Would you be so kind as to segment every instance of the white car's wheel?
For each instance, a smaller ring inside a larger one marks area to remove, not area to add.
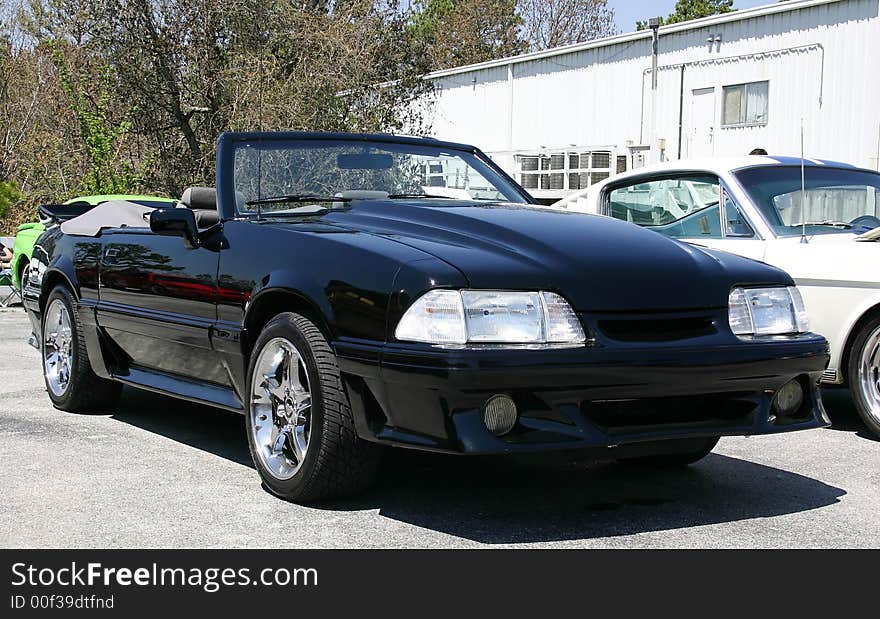
[[[880,316],[875,316],[860,328],[856,334],[850,351],[847,372],[848,381],[857,411],[869,430],[875,435],[880,437]]]

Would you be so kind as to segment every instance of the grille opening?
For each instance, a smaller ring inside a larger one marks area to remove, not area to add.
[[[674,341],[711,335],[717,332],[715,325],[711,317],[689,317],[685,318],[657,319],[627,319],[599,320],[599,328],[608,338],[619,341],[630,342],[640,341],[649,342]]]
[[[707,427],[718,426],[747,425],[752,423],[754,413],[758,407],[757,401],[749,394],[734,394],[678,397],[652,398],[633,400],[620,400],[586,401],[581,404],[582,413],[606,431],[623,430],[632,431],[636,428],[642,427],[671,426],[677,424],[701,424]]]

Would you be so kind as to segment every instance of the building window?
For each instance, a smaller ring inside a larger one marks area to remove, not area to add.
[[[768,104],[769,82],[763,81],[727,86],[723,87],[723,126],[760,125],[767,125],[768,113]]]
[[[584,189],[597,182],[609,177],[611,173],[612,155],[611,151],[570,151],[541,154],[516,154],[518,180],[527,190],[542,192],[558,192],[559,197],[568,192]]]

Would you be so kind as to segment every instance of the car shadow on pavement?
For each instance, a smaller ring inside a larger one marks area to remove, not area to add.
[[[198,404],[174,399],[147,391],[125,387],[122,397],[111,418],[216,455],[239,464],[254,468],[246,440],[244,416],[234,413]]]
[[[503,544],[600,538],[683,528],[796,513],[836,504],[845,491],[806,476],[714,453],[692,467],[665,470],[553,457],[469,459],[431,455],[392,452],[379,484],[363,497],[345,502],[335,501],[322,506],[328,509],[378,509],[381,516],[487,544]]]
[[[698,464],[683,469],[661,470],[597,462],[578,454],[465,458],[400,450],[387,450],[377,484],[360,497],[317,504],[308,507],[330,511],[377,510],[382,517],[487,544],[510,544],[610,537],[798,513],[835,504],[846,491],[799,474],[713,453]],[[242,416],[127,388],[112,418],[252,468]]]

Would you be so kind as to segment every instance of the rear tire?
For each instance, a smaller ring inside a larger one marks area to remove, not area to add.
[[[271,320],[264,328],[254,345],[248,372],[246,423],[249,446],[254,463],[266,487],[279,497],[296,502],[308,502],[359,493],[371,484],[378,469],[381,447],[361,439],[356,435],[353,416],[344,390],[335,356],[320,330],[307,317],[294,313],[282,313]]]
[[[847,383],[851,391],[853,402],[860,417],[870,432],[875,436],[880,437],[880,315],[875,315],[864,324],[856,333],[848,356],[847,370]]]
[[[18,274],[19,286],[19,293],[22,292],[28,276],[29,272],[29,260],[26,258],[24,258],[19,268]]]
[[[712,451],[719,441],[720,437],[710,437],[702,439],[675,439],[662,442],[665,453],[648,456],[628,458],[620,461],[624,463],[639,466],[647,466],[663,468],[675,468],[687,466],[697,462],[705,457]]]
[[[102,378],[96,375],[90,366],[84,333],[76,308],[74,297],[66,287],[59,285],[49,294],[43,314],[41,340],[41,352],[44,378],[50,399],[56,408],[69,412],[82,412],[103,410],[114,405],[118,400],[122,387],[120,383]]]

